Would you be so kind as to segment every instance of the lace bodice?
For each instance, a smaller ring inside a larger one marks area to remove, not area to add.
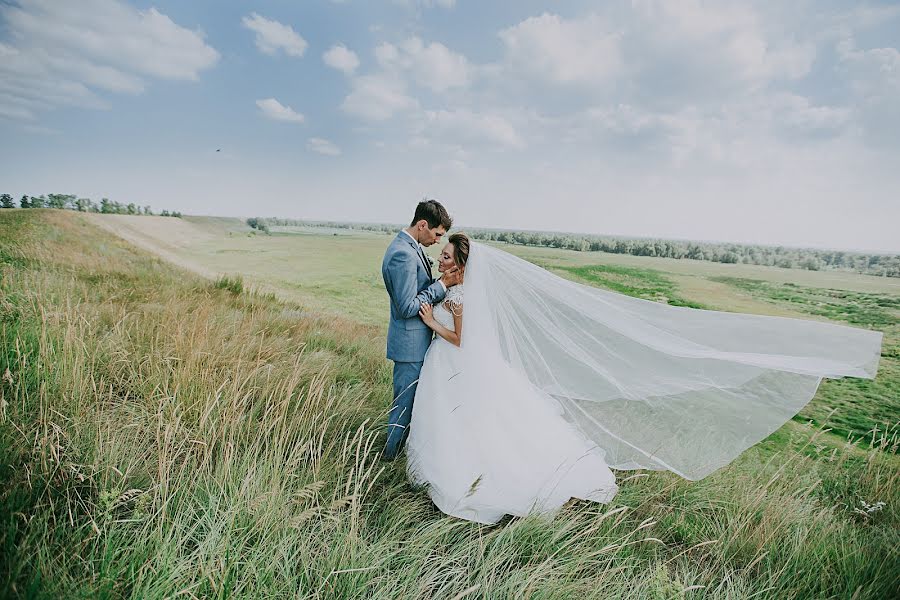
[[[463,285],[459,284],[448,289],[446,299],[433,307],[433,314],[436,321],[449,330],[455,331],[454,317],[451,311],[462,306],[463,300]]]

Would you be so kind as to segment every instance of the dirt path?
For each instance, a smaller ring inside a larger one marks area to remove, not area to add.
[[[82,216],[96,225],[157,256],[188,270],[210,279],[215,279],[219,274],[197,261],[190,259],[184,251],[193,243],[209,240],[214,237],[210,232],[182,219],[169,217],[96,214],[89,213]]]

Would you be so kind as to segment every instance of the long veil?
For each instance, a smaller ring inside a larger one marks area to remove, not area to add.
[[[606,462],[613,468],[669,470],[691,480],[700,479],[735,459],[739,454],[783,425],[811,400],[823,376],[875,378],[883,333],[816,321],[675,307],[574,283],[501,250],[473,242],[466,271],[465,323],[461,354],[471,383],[481,382],[493,393],[503,393],[498,378],[511,369],[558,405],[557,411],[586,437],[606,451]]]

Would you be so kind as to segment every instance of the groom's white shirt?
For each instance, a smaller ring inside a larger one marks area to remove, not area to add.
[[[414,237],[405,230],[407,229],[401,229],[401,233],[405,234],[416,244],[420,251],[424,254],[424,248],[417,242]],[[447,288],[445,284],[439,278],[438,281],[446,294]]]

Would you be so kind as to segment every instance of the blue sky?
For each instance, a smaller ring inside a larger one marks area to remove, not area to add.
[[[465,0],[186,2],[18,0],[0,5],[0,191],[15,194],[70,193],[202,214],[403,222],[423,195],[441,199],[459,224],[860,249],[900,251],[900,3],[819,1],[777,2],[728,1],[474,2]]]

